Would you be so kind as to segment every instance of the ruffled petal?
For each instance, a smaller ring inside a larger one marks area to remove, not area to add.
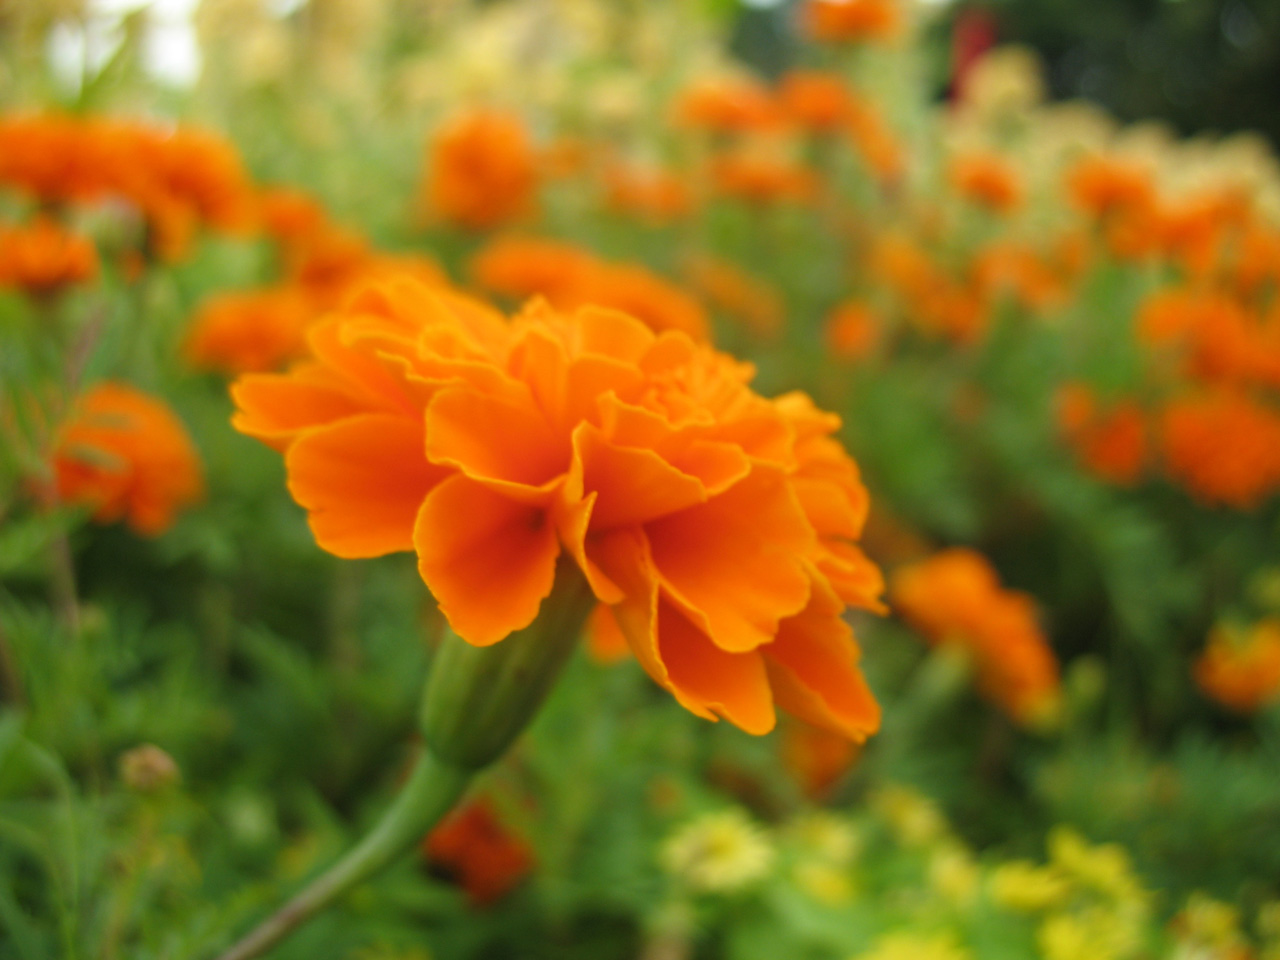
[[[543,599],[551,593],[560,548],[555,527],[545,510],[505,498],[465,476],[455,475],[436,486],[423,502],[414,531],[414,546],[419,556],[419,572],[457,635],[477,646],[488,646],[533,622]]]
[[[436,463],[453,465],[473,479],[498,481],[534,487],[542,486],[569,470],[570,452],[568,437],[556,434],[528,400],[522,402],[481,393],[466,387],[450,387],[437,394],[426,411],[427,457]]]
[[[367,411],[368,407],[362,404],[342,387],[341,381],[319,366],[312,364],[299,367],[287,374],[251,374],[240,377],[230,388],[237,409],[231,424],[239,431],[262,441],[279,450],[284,449],[303,430]]]
[[[419,421],[382,414],[368,414],[349,418],[304,432],[285,455],[290,491],[297,502],[309,511],[309,524],[320,547],[342,558],[367,558],[413,549],[413,532],[417,514],[430,489],[452,471],[428,463],[423,452],[423,429]]]
[[[600,431],[589,424],[582,424],[574,433],[575,454],[581,458],[583,489],[597,494],[591,525],[593,530],[601,531],[620,526],[639,524],[676,512],[705,501],[708,495],[702,483],[673,467],[652,450],[620,447],[608,442]]]
[[[664,592],[723,650],[741,653],[772,641],[780,620],[803,609],[810,595],[810,577],[802,559],[816,548],[816,540],[781,471],[773,468],[758,464],[750,476],[714,499],[645,526]]]

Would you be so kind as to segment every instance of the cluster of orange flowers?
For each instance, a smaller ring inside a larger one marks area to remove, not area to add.
[[[624,313],[589,306],[568,314],[536,300],[512,320],[446,289],[402,280],[369,288],[308,334],[313,358],[280,375],[246,375],[233,386],[237,428],[283,451],[292,495],[306,508],[318,544],[341,557],[366,557],[407,550],[417,552],[420,573],[457,634],[475,645],[490,645],[532,622],[552,585],[559,556],[573,558],[603,609],[594,626],[620,636],[650,675],[691,712],[760,734],[774,727],[776,706],[859,741],[877,728],[879,712],[858,666],[858,647],[842,614],[847,605],[879,610],[880,573],[855,546],[868,508],[856,466],[831,435],[839,424],[799,393],[768,401],[749,390],[750,369],[676,331],[656,333]]]
[[[1059,699],[1059,679],[1056,659],[1036,619],[1034,600],[1025,594],[1002,588],[996,571],[982,555],[965,548],[953,548],[897,569],[891,580],[890,596],[893,607],[933,645],[953,645],[971,656],[982,692],[1021,724],[1036,726],[1053,720]]]
[[[117,201],[140,215],[146,230],[144,250],[163,259],[177,259],[187,251],[198,227],[239,232],[252,224],[251,183],[233,146],[207,131],[192,129],[167,129],[143,122],[53,114],[0,116],[0,186],[17,191],[47,210]]]
[[[68,287],[89,282],[98,277],[99,263],[96,248],[88,239],[65,229],[48,217],[38,217],[30,223],[18,226],[0,225],[0,288],[16,289],[34,297],[46,297]]]

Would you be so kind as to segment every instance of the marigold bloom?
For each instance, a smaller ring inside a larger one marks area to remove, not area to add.
[[[738,149],[714,158],[711,167],[711,175],[717,192],[755,204],[764,205],[782,202],[805,203],[813,200],[818,191],[819,181],[814,171],[771,150],[753,149]]]
[[[952,160],[948,173],[951,184],[961,195],[997,214],[1006,215],[1012,213],[1023,203],[1024,189],[1017,172],[1003,157],[995,154],[972,153],[956,157]]]
[[[685,180],[670,171],[657,168],[645,168],[614,162],[607,166],[604,173],[605,203],[610,210],[637,218],[655,224],[665,224],[679,219],[689,214],[694,208],[693,194]]]
[[[891,580],[890,601],[895,609],[932,644],[959,644],[973,657],[981,691],[1021,724],[1034,724],[1050,717],[1059,699],[1058,663],[1036,620],[1034,601],[1028,595],[1002,588],[995,570],[982,555],[966,548],[953,548],[896,570]]]
[[[275,370],[306,354],[305,330],[315,317],[314,300],[298,287],[284,286],[256,291],[220,294],[205,302],[193,317],[182,346],[182,353],[187,362],[194,368],[232,374]]]
[[[1223,505],[1241,509],[1253,509],[1280,488],[1280,414],[1236,388],[1222,387],[1175,399],[1164,411],[1161,422],[1161,444],[1166,470],[1198,499],[1210,505]]]
[[[537,161],[524,126],[516,116],[496,112],[476,111],[457,116],[438,130],[430,145],[429,170],[425,200],[431,210],[452,225],[472,230],[488,230],[528,214],[533,208],[537,183]]]
[[[1096,397],[1086,384],[1068,383],[1061,388],[1058,399],[1058,416],[1060,429],[1084,465],[1091,471],[1107,481],[1124,486],[1134,485],[1140,479],[1146,463],[1148,446],[1145,418],[1140,407],[1134,401],[1112,404],[1107,410],[1100,409]]]
[[[880,340],[883,329],[883,321],[865,304],[855,300],[847,300],[837,306],[826,322],[826,339],[829,347],[836,356],[846,360],[863,360],[873,351]]]
[[[288,251],[304,246],[314,237],[330,225],[327,213],[317,200],[305,192],[287,187],[276,187],[263,190],[256,195],[257,219],[266,234]]]
[[[1210,697],[1237,712],[1250,714],[1280,698],[1280,619],[1269,618],[1259,621],[1246,631],[1235,631],[1222,627],[1214,628],[1203,652],[1194,665],[1194,677],[1200,688]]]
[[[778,87],[779,102],[788,121],[799,128],[814,134],[833,134],[846,127],[855,108],[853,94],[840,75],[833,73],[809,70],[793,70],[783,75]]]
[[[65,287],[93,280],[98,274],[98,258],[96,249],[89,239],[66,230],[47,217],[39,217],[29,224],[13,227],[0,224],[0,287],[13,287],[35,296],[51,294]]]
[[[134,531],[145,536],[158,536],[170,527],[178,510],[197,501],[203,494],[202,471],[198,455],[182,423],[163,402],[126,384],[105,381],[90,389],[79,399],[73,417],[61,428],[53,458],[58,500],[91,507],[95,521],[109,523],[123,518]]]
[[[530,845],[503,824],[489,801],[481,798],[469,802],[446,817],[423,841],[423,851],[433,865],[458,882],[473,906],[483,907],[496,902],[517,886],[535,867],[534,853]]]
[[[720,133],[740,133],[761,131],[775,128],[782,118],[779,106],[772,94],[763,84],[746,76],[725,76],[700,80],[686,89],[677,100],[674,107],[675,120],[678,125]]]
[[[641,320],[653,331],[680,330],[697,339],[709,339],[709,326],[703,308],[681,289],[638,264],[608,263],[570,244],[541,239],[503,238],[482,249],[471,265],[476,281],[486,289],[521,300],[540,295],[560,310],[569,310],[588,304],[617,309]]]
[[[854,43],[883,41],[895,38],[903,27],[902,13],[897,0],[805,0],[802,17],[809,34],[817,41]]]
[[[851,143],[870,170],[879,180],[888,183],[898,180],[903,173],[906,164],[905,151],[877,109],[871,104],[854,100],[847,127]]]
[[[857,643],[841,616],[846,604],[876,609],[880,573],[855,546],[868,500],[854,463],[831,436],[839,422],[798,393],[767,401],[746,386],[753,371],[677,332],[654,333],[637,320],[615,311],[586,306],[570,316],[536,301],[510,322],[477,302],[406,280],[369,289],[309,333],[313,358],[283,375],[248,375],[233,385],[237,428],[284,451],[290,491],[307,510],[318,544],[341,557],[367,557],[415,549],[420,573],[458,636],[485,647],[532,623],[551,589],[559,556],[572,557],[646,671],[688,709],[710,720],[722,716],[751,733],[772,729],[775,705],[860,741],[877,728],[878,710],[857,664]]]

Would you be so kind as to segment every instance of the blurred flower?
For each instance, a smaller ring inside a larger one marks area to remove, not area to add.
[[[852,43],[866,43],[883,42],[898,37],[903,27],[903,17],[899,0],[805,0],[801,13],[802,21],[811,38],[821,42]]]
[[[855,108],[853,95],[840,74],[809,70],[792,70],[783,75],[778,86],[778,98],[787,122],[814,135],[834,134],[846,127]]]
[[[194,316],[187,330],[181,349],[184,358],[193,368],[231,374],[274,370],[306,354],[305,330],[315,317],[315,306],[311,298],[301,289],[290,285],[256,291],[219,294],[205,302]]]
[[[1160,422],[1162,454],[1170,477],[1183,484],[1196,498],[1209,505],[1222,505],[1240,509],[1255,509],[1280,487],[1280,413],[1237,389],[1226,387],[1187,394],[1168,403]]]
[[[106,524],[123,518],[134,531],[145,536],[158,536],[171,526],[177,511],[199,500],[204,490],[199,456],[180,421],[161,401],[124,383],[104,382],[88,390],[78,401],[73,415],[60,431],[53,457],[57,497],[61,502],[89,506],[96,521]]]
[[[448,815],[424,840],[423,849],[430,862],[458,881],[473,906],[482,907],[497,901],[519,884],[534,869],[534,854],[529,845],[502,823],[488,799],[480,798],[469,801]]]
[[[1247,958],[1251,956],[1246,939],[1241,929],[1240,908],[1212,898],[1202,892],[1193,892],[1182,909],[1174,918],[1171,925],[1182,946],[1198,950],[1206,957]]]
[[[953,906],[962,907],[972,902],[979,889],[980,870],[971,852],[957,841],[950,841],[939,845],[932,853],[928,866],[929,882],[932,889]]]
[[[946,837],[950,830],[943,814],[934,802],[911,788],[895,784],[888,784],[876,790],[869,799],[872,808],[892,829],[899,842],[908,847],[931,847]]]
[[[686,824],[663,844],[660,854],[663,866],[695,891],[710,893],[732,893],[751,886],[764,878],[771,870],[775,857],[775,850],[765,832],[739,809],[727,809],[706,814]]]
[[[828,863],[812,860],[804,860],[794,865],[793,870],[794,881],[798,888],[820,903],[830,906],[836,907],[849,903],[856,895],[856,887],[847,872]]]
[[[722,716],[749,732],[764,733],[775,725],[775,705],[860,741],[878,726],[878,710],[857,664],[859,648],[841,614],[847,604],[876,609],[879,573],[854,545],[868,505],[855,465],[831,435],[840,423],[799,393],[767,401],[746,386],[753,371],[675,331],[657,335],[621,312],[588,307],[568,316],[536,302],[511,322],[472,300],[407,280],[371,287],[308,334],[314,358],[283,375],[246,375],[233,386],[237,428],[284,451],[291,493],[307,510],[318,544],[341,557],[370,557],[414,548],[422,576],[458,636],[483,647],[531,624],[552,587],[559,556],[572,557],[650,675],[690,710],[710,720]]]
[[[652,224],[666,224],[686,216],[693,211],[694,199],[686,181],[669,170],[653,167],[643,167],[615,161],[607,164],[604,174],[606,208],[614,212],[630,216]]]
[[[760,82],[744,74],[727,74],[700,79],[681,92],[673,107],[674,119],[678,126],[724,134],[756,132],[777,127],[782,118],[779,106],[771,92]]]
[[[513,115],[489,111],[473,111],[458,115],[439,129],[431,142],[425,202],[430,210],[452,225],[473,230],[488,230],[526,215],[534,205],[537,176],[536,160],[523,123]]]
[[[826,796],[836,784],[856,763],[860,752],[857,744],[851,742],[845,737],[831,731],[798,721],[792,721],[784,729],[780,744],[783,765],[799,784],[807,797],[818,799]]]
[[[129,750],[122,754],[119,761],[120,778],[128,789],[138,793],[154,793],[180,781],[180,772],[174,760],[167,752],[152,744],[145,744]]]
[[[816,810],[805,814],[789,825],[787,836],[804,855],[834,866],[846,867],[852,864],[862,849],[863,839],[858,827],[845,816],[822,810]]]
[[[762,206],[778,203],[806,203],[816,198],[819,185],[817,175],[810,169],[791,158],[772,141],[761,141],[753,144],[740,147],[713,158],[710,171],[714,187],[721,194]]]
[[[1031,913],[1048,910],[1063,903],[1070,894],[1070,887],[1065,877],[1052,867],[1035,865],[1029,861],[1015,860],[1003,863],[995,868],[990,877],[990,887],[992,900],[1005,909]]]
[[[1036,621],[1034,601],[1026,594],[1002,589],[995,571],[986,559],[970,549],[954,548],[896,570],[891,579],[891,605],[933,644],[958,645],[974,656],[981,691],[1021,724],[1035,727],[1052,722],[1056,715],[1060,698],[1057,662],[1047,640]]]
[[[1141,944],[1141,932],[1114,911],[1099,907],[1074,912],[1054,914],[1045,919],[1037,931],[1037,940],[1043,960],[1121,960],[1134,955]]]
[[[1232,629],[1225,626],[1214,627],[1204,650],[1194,665],[1194,676],[1201,690],[1218,702],[1240,713],[1252,713],[1280,698],[1280,619],[1266,617],[1245,630]]]
[[[1092,890],[1117,904],[1142,907],[1147,903],[1147,895],[1135,874],[1129,854],[1118,844],[1090,844],[1076,830],[1060,825],[1049,832],[1048,843],[1051,865],[1074,882]]]
[[[883,334],[884,323],[866,304],[856,300],[846,300],[837,306],[826,322],[826,341],[832,353],[840,359],[854,361],[864,359],[874,351]]]
[[[47,296],[69,286],[92,281],[98,275],[98,259],[95,247],[89,239],[64,229],[48,217],[40,216],[30,223],[19,226],[10,226],[0,223],[0,288],[12,287],[34,296]]]
[[[1121,486],[1132,486],[1140,480],[1147,460],[1148,442],[1144,415],[1140,407],[1132,401],[1121,401],[1101,410],[1092,389],[1082,383],[1067,383],[1060,388],[1058,398],[1058,420],[1061,431],[1084,465],[1099,477]]]
[[[967,949],[957,944],[954,935],[950,933],[931,934],[911,932],[895,932],[882,935],[871,949],[856,955],[852,960],[972,960],[973,954]]]
[[[1024,199],[1024,188],[1016,171],[1006,159],[994,153],[969,153],[953,158],[947,175],[954,189],[964,197],[996,214],[1008,215],[1020,207]]]
[[[1042,63],[1037,53],[1030,48],[1010,45],[994,48],[970,67],[964,82],[962,107],[986,119],[994,119],[1020,114],[1043,101],[1045,97],[1045,88]]]

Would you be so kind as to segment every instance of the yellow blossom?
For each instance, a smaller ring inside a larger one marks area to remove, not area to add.
[[[933,854],[929,861],[928,872],[930,887],[953,906],[962,906],[972,900],[978,889],[980,878],[980,871],[971,853],[959,842],[948,842],[941,845]]]
[[[856,955],[855,960],[971,960],[972,953],[956,943],[954,938],[950,933],[926,934],[895,932],[881,937],[869,951]]]
[[[776,853],[764,831],[740,810],[730,809],[706,814],[685,825],[664,844],[661,853],[662,863],[667,870],[681,879],[692,889],[707,892],[728,892],[748,887],[768,874]]]
[[[1042,911],[1061,904],[1070,893],[1070,886],[1066,878],[1053,867],[1042,867],[1025,860],[1004,862],[994,870],[990,879],[991,898],[1000,906],[1010,910],[1029,912]]]
[[[794,867],[793,874],[796,885],[813,899],[828,906],[838,906],[850,902],[856,894],[856,887],[848,874],[839,868],[828,863],[816,860],[805,860]]]
[[[943,838],[948,832],[947,824],[942,814],[931,800],[909,788],[892,784],[878,790],[871,800],[872,807],[891,828],[900,842],[907,846],[920,847],[927,846]]]

